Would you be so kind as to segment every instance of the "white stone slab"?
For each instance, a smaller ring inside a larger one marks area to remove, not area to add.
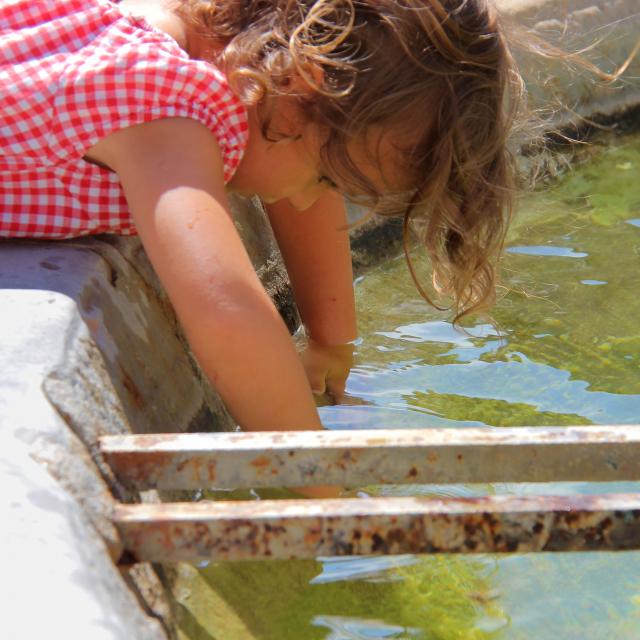
[[[0,599],[3,611],[3,637],[28,640],[53,637],[105,640],[159,639],[167,637],[158,621],[147,616],[121,577],[110,556],[108,548],[78,500],[63,484],[73,481],[73,475],[78,473],[85,486],[92,462],[43,391],[43,383],[49,373],[64,359],[66,350],[79,338],[90,339],[75,300],[89,279],[105,269],[97,255],[60,246],[55,248],[1,245],[0,250],[0,487],[0,552],[3,561],[0,576]],[[95,468],[92,487],[98,495],[105,487]],[[47,471],[52,465],[67,480],[61,484]]]

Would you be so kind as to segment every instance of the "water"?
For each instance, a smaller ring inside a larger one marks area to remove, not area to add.
[[[356,282],[361,337],[345,405],[320,407],[327,428],[396,428],[586,424],[640,423],[640,139],[629,139],[614,147],[602,147],[589,163],[565,177],[554,189],[526,197],[512,229],[504,262],[505,295],[494,310],[495,326],[485,321],[469,325],[463,333],[452,328],[443,314],[431,310],[416,294],[402,259],[391,261]],[[183,630],[193,638],[276,640],[369,640],[375,638],[538,640],[640,639],[640,552],[489,556],[320,559],[314,562],[263,562],[213,565],[199,571],[184,567],[177,595],[183,609]],[[559,483],[552,485],[484,485],[368,487],[366,491],[391,495],[479,495],[489,493],[566,493],[640,490],[640,484]]]

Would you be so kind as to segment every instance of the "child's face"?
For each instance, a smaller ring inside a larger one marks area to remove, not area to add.
[[[304,123],[292,101],[285,99],[279,99],[279,104],[271,123],[271,131],[277,132],[283,138],[275,142],[265,139],[262,133],[255,109],[249,108],[249,141],[242,161],[228,185],[230,190],[245,195],[258,195],[265,204],[288,198],[296,209],[303,210],[309,208],[331,185],[322,179],[322,169],[319,165],[319,155],[320,143],[315,128]]]
[[[229,184],[230,190],[245,195],[258,195],[266,204],[287,198],[296,209],[302,211],[311,207],[324,192],[331,189],[344,193],[349,190],[338,185],[339,179],[332,175],[330,169],[324,166],[320,154],[322,136],[318,127],[303,120],[296,108],[288,104],[280,105],[272,123],[272,129],[287,136],[276,142],[269,141],[262,135],[256,114],[249,111],[250,132],[248,145],[241,163]],[[381,153],[387,160],[382,170],[371,160],[368,151],[370,144],[354,142],[349,145],[349,152],[359,169],[382,192],[389,189],[389,185],[398,181],[396,165],[392,145],[379,136],[374,136],[375,148],[388,149],[389,153]]]
[[[273,123],[271,128],[287,136],[275,142],[265,139],[256,120],[250,115],[250,126],[249,141],[243,158],[234,176],[228,185],[230,189],[243,195],[258,195],[266,204],[288,198],[296,209],[303,210],[309,208],[331,185],[322,179],[323,175],[319,162],[319,153],[320,143],[313,127],[301,125],[291,129],[285,119],[286,128],[282,128]]]

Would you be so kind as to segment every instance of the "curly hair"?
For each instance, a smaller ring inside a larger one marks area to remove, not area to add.
[[[266,106],[272,97],[286,94],[292,73],[302,77],[311,86],[311,95],[299,96],[308,118],[326,129],[321,158],[350,190],[364,195],[383,215],[403,215],[405,252],[411,274],[422,296],[435,307],[436,296],[450,299],[456,321],[468,313],[491,306],[496,296],[496,267],[511,214],[513,159],[506,142],[524,86],[504,37],[500,19],[489,0],[182,0],[181,10],[202,34],[225,44],[220,60],[236,92],[245,103]],[[348,144],[375,129],[392,133],[398,165],[410,188],[381,194],[350,157]],[[410,229],[415,230],[432,264],[432,294],[418,282],[409,254]],[[264,109],[263,132],[269,129],[269,108]]]

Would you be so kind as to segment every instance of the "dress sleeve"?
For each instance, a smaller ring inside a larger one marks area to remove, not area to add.
[[[114,131],[152,120],[173,117],[192,118],[204,124],[215,135],[223,155],[225,182],[231,178],[242,157],[248,137],[247,115],[243,105],[231,90],[223,73],[214,66],[202,61],[192,60],[169,37],[134,18],[123,16],[106,28],[90,43],[66,59],[65,68],[59,76],[60,85],[55,93],[50,151],[62,162],[70,158],[76,159],[85,155],[86,150]]]

